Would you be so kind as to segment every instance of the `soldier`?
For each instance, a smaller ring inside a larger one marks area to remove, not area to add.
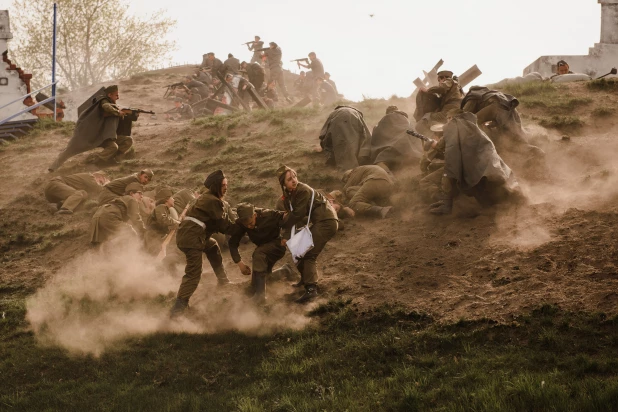
[[[189,189],[183,189],[173,195],[174,203],[173,208],[169,210],[172,216],[175,220],[179,220],[179,216],[184,212],[188,205],[193,204],[199,196],[199,192]]]
[[[392,193],[394,185],[393,176],[383,168],[378,165],[364,165],[349,170],[344,173],[342,180],[345,183],[344,190],[345,197],[349,199],[348,205],[356,214],[361,215],[386,218],[392,209],[392,206],[379,206],[389,202],[389,198]]]
[[[430,127],[436,138],[423,143],[424,152],[420,164],[421,171],[423,175],[419,183],[419,192],[422,198],[427,202],[441,200],[440,193],[444,186],[444,193],[451,191],[450,182],[445,180],[444,185],[442,183],[444,172],[445,146],[445,141],[443,137],[443,124],[437,124]]]
[[[253,55],[250,62],[251,64],[256,63],[261,63],[261,58],[262,54],[259,50],[263,48],[264,42],[262,41],[261,40],[260,36],[254,36],[254,42],[250,44],[247,45],[249,51],[253,51]]]
[[[304,256],[298,260],[297,267],[301,274],[301,281],[295,286],[305,286],[305,293],[295,302],[305,303],[314,299],[318,296],[317,285],[318,281],[317,258],[326,244],[336,233],[338,229],[338,220],[337,215],[330,203],[323,195],[309,186],[298,181],[296,171],[286,166],[281,166],[277,171],[279,181],[283,194],[283,205],[286,212],[283,225],[284,231],[282,246],[291,238],[291,230],[296,224],[305,225],[308,219],[312,225],[310,229],[313,239],[314,246]]]
[[[210,90],[207,85],[199,81],[194,79],[190,76],[185,76],[183,83],[188,90],[190,90],[196,102],[200,100],[208,98],[210,94]]]
[[[146,185],[153,179],[153,172],[149,169],[145,169],[137,173],[113,180],[105,185],[98,198],[98,201],[100,205],[108,203],[115,198],[121,196],[125,193],[127,185],[131,183],[137,183],[141,185]]]
[[[265,77],[264,68],[260,64],[256,63],[247,64],[246,62],[241,62],[241,70],[246,71],[248,78],[249,82],[255,87],[258,92],[261,92],[264,86],[264,81]]]
[[[77,207],[84,201],[90,197],[97,197],[102,190],[102,186],[109,182],[104,172],[99,171],[92,173],[81,173],[65,176],[59,176],[52,179],[47,183],[44,189],[44,193],[47,200],[58,205],[58,209],[57,214],[72,214]]]
[[[430,127],[435,124],[442,124],[446,123],[447,114],[450,110],[459,109],[463,98],[463,94],[457,80],[453,78],[453,73],[450,71],[441,71],[437,73],[439,85],[428,89],[422,88],[419,92],[416,99],[416,108],[414,116],[417,122],[415,127],[417,132],[426,135],[430,135]]]
[[[269,82],[275,80],[280,90],[288,102],[291,102],[285,83],[283,74],[282,63],[282,51],[280,47],[274,42],[269,42],[269,48],[258,49],[258,51],[264,51],[267,58],[267,61],[270,74]]]
[[[276,89],[276,81],[272,80],[268,84],[267,88],[265,89],[263,98],[265,103],[266,103],[269,108],[274,109],[279,100],[278,95]]]
[[[317,80],[317,87],[320,94],[320,99],[324,105],[330,105],[336,102],[339,97],[335,89],[327,82],[321,76]]]
[[[330,73],[326,72],[324,74],[324,78],[325,82],[329,83],[333,88],[338,95],[338,90],[336,84],[331,78],[331,77]]]
[[[252,205],[247,203],[239,203],[237,207],[238,218],[229,233],[231,236],[228,242],[230,253],[234,262],[238,265],[242,275],[252,275],[251,285],[256,303],[263,303],[265,299],[265,284],[266,276],[272,272],[274,264],[284,256],[286,249],[281,242],[280,230],[283,223],[284,212],[280,211],[256,208]],[[252,270],[243,262],[238,249],[241,240],[246,233],[250,239],[257,247],[252,254]]]
[[[228,55],[228,59],[225,60],[223,64],[223,70],[226,72],[231,72],[235,74],[240,70],[240,63],[239,59],[235,58],[230,52]]]
[[[544,152],[539,148],[528,143],[527,136],[521,125],[521,120],[517,108],[519,102],[514,96],[479,86],[472,86],[461,103],[461,107],[464,112],[474,113],[477,118],[478,125],[487,132],[499,151],[507,147],[516,151],[522,152],[526,151],[531,155],[543,156]]]
[[[183,99],[177,97],[174,101],[175,108],[165,114],[166,119],[171,120],[190,120],[196,117],[190,104],[185,104]]]
[[[215,53],[210,51],[207,55],[204,67],[206,70],[210,71],[210,75],[214,78],[213,79],[217,77],[217,73],[224,74],[224,71],[222,71],[223,63],[219,59],[215,57]]]
[[[72,156],[101,146],[103,151],[91,157],[92,161],[106,163],[112,160],[119,150],[124,150],[126,142],[118,142],[117,132],[119,120],[133,111],[127,110],[122,110],[115,104],[119,98],[118,86],[113,85],[104,89],[102,94],[94,96],[90,102],[88,107],[80,113],[73,136],[65,149],[48,169],[52,173]]]
[[[320,59],[318,59],[315,52],[310,52],[308,55],[310,62],[309,64],[304,64],[299,61],[297,63],[299,67],[307,68],[311,70],[308,74],[308,78],[311,78],[310,91],[311,89],[311,96],[314,102],[318,99],[319,78],[323,80],[325,72],[324,67]]]
[[[299,76],[295,81],[294,84],[294,88],[298,95],[299,96],[305,96],[307,93],[305,89],[306,73],[305,71],[300,71]]]
[[[189,300],[199,284],[202,271],[202,255],[205,254],[218,280],[218,285],[225,285],[230,283],[223,265],[220,248],[216,240],[211,237],[215,233],[226,233],[235,222],[227,211],[229,206],[224,199],[228,186],[228,181],[221,169],[209,174],[203,185],[208,189],[207,193],[203,194],[189,210],[177,232],[177,246],[186,255],[186,268],[171,314],[172,318],[179,315],[188,307]]]
[[[142,237],[145,230],[144,225],[139,213],[139,207],[138,203],[142,197],[142,185],[136,182],[132,182],[127,185],[123,196],[113,199],[108,203],[100,206],[93,216],[90,227],[90,235],[91,243],[96,245],[104,242],[124,229],[130,229],[131,232]],[[130,221],[130,224],[125,223]]]
[[[557,76],[567,74],[574,74],[572,73],[574,72],[570,71],[570,67],[566,61],[562,60],[561,60],[557,63],[556,70],[556,74],[553,75],[549,78],[551,79]]]
[[[146,249],[150,254],[157,255],[161,250],[162,242],[172,229],[176,228],[180,222],[172,216],[171,210],[174,210],[174,199],[172,189],[164,188],[157,191],[155,198],[155,208],[146,221],[146,230],[144,238]]]

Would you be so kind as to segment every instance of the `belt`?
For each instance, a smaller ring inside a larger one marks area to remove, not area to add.
[[[184,220],[187,221],[191,221],[202,227],[204,229],[206,229],[206,224],[203,222],[199,220],[192,217],[184,217]]]

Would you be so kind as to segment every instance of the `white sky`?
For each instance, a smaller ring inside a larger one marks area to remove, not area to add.
[[[354,100],[370,97],[408,96],[412,91],[414,78],[422,76],[422,70],[429,70],[441,57],[445,62],[442,68],[459,74],[476,63],[484,74],[476,80],[476,84],[486,84],[522,74],[523,69],[541,55],[575,55],[588,54],[588,48],[599,42],[601,7],[596,0],[447,0],[420,2],[412,0],[338,0],[288,1],[278,0],[217,2],[198,0],[184,0],[177,3],[169,0],[133,0],[128,3],[132,12],[142,15],[157,9],[163,9],[179,23],[170,36],[177,41],[178,50],[172,53],[172,62],[200,62],[202,54],[213,50],[223,61],[230,51],[241,60],[250,60],[251,54],[242,43],[252,40],[254,35],[260,35],[265,42],[274,41],[283,49],[284,68],[298,71],[297,66],[288,60],[304,57],[311,51],[315,51],[343,95]],[[0,9],[10,8],[11,0],[0,0]]]

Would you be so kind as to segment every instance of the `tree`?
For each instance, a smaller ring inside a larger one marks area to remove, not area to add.
[[[175,49],[175,42],[165,40],[166,34],[175,26],[176,21],[166,17],[163,11],[158,11],[143,19],[128,14],[126,5],[118,0],[56,0],[58,4],[57,53],[57,78],[63,86],[73,89],[99,83],[103,81],[125,77],[147,70],[154,64],[169,59],[169,52]],[[15,0],[13,4],[12,19],[16,49],[11,54],[24,70],[31,72],[36,83],[42,85],[51,83],[53,0]]]

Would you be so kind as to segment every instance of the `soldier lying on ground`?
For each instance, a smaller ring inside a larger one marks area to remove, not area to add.
[[[435,124],[442,124],[446,123],[447,114],[450,110],[459,109],[463,96],[461,89],[457,80],[453,78],[453,72],[444,70],[437,73],[439,85],[426,89],[420,89],[416,98],[416,108],[414,117],[417,122],[415,128],[417,132],[426,135],[430,135],[430,127]]]
[[[523,200],[520,187],[511,169],[505,164],[496,151],[494,145],[484,132],[478,127],[475,114],[455,110],[449,114],[452,118],[444,128],[445,160],[444,171],[441,181],[441,191],[438,196],[440,200],[430,206],[430,212],[434,214],[450,214],[452,210],[453,199],[459,191],[469,196],[473,196],[482,206],[488,206],[507,201],[519,202]]]
[[[176,97],[174,101],[175,108],[165,114],[165,118],[168,120],[189,120],[195,118],[194,112],[191,105],[184,103],[184,99]]]
[[[146,251],[154,255],[158,255],[161,250],[163,241],[172,229],[176,228],[180,222],[172,216],[171,210],[174,210],[174,200],[172,190],[167,188],[162,188],[157,191],[155,197],[155,208],[146,221],[146,229],[144,238]],[[172,243],[170,248],[175,247]]]
[[[123,196],[115,198],[108,203],[100,206],[93,216],[90,227],[90,240],[93,245],[99,244],[108,240],[124,231],[138,235],[141,239],[145,230],[143,222],[140,216],[138,202],[142,196],[142,185],[136,182],[127,185]]]
[[[556,73],[550,77],[550,79],[554,78],[554,77],[566,74],[574,74],[572,73],[574,72],[570,71],[570,67],[566,61],[562,60],[561,60],[557,63],[556,72]]]
[[[394,186],[394,179],[391,173],[384,168],[378,165],[364,165],[344,172],[342,180],[345,184],[343,192],[348,201],[348,206],[358,215],[386,218],[392,209],[392,206],[383,206],[387,205]]]
[[[243,275],[251,275],[251,288],[255,303],[262,304],[266,300],[265,289],[266,276],[271,273],[276,262],[285,256],[286,248],[282,245],[280,233],[285,212],[273,210],[256,208],[252,205],[247,203],[239,203],[237,207],[238,218],[229,232],[231,236],[228,241],[231,256]],[[239,244],[246,233],[250,240],[257,246],[252,255],[252,270],[244,263],[238,250]]]
[[[59,176],[52,179],[47,183],[44,189],[44,193],[47,200],[51,203],[57,204],[58,208],[57,214],[72,214],[79,205],[89,198],[96,198],[102,190],[102,186],[110,182],[104,172],[99,171],[92,173],[81,173],[65,176]]]
[[[229,206],[224,199],[228,186],[228,181],[221,169],[209,174],[203,185],[208,189],[208,193],[203,194],[189,210],[178,230],[176,240],[178,248],[186,255],[185,273],[178,291],[176,300],[171,311],[172,318],[181,314],[188,308],[189,299],[196,290],[201,278],[202,270],[202,256],[205,254],[218,280],[218,285],[225,285],[230,283],[223,265],[221,253],[218,243],[211,237],[215,232],[226,233],[235,222],[227,211]]]
[[[534,155],[544,155],[543,151],[539,148],[528,143],[526,134],[522,127],[520,116],[516,109],[520,102],[514,96],[479,86],[472,86],[461,103],[461,110],[476,114],[478,124],[487,134],[491,138],[499,153],[504,149]]]
[[[153,172],[149,169],[144,169],[138,173],[115,179],[105,185],[99,195],[98,200],[99,204],[102,205],[108,203],[115,198],[124,195],[128,184],[133,183],[137,183],[141,185],[146,185],[153,179]]]

